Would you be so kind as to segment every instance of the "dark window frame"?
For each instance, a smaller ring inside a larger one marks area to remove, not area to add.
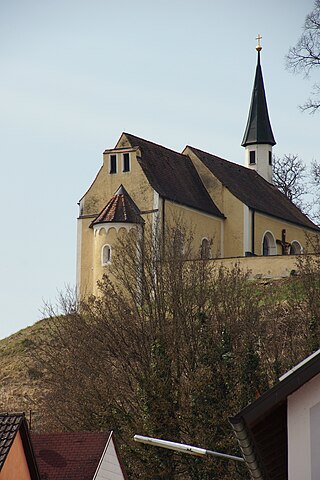
[[[130,172],[130,154],[128,152],[124,152],[122,156],[123,166],[123,173]]]
[[[256,152],[255,150],[251,150],[250,152],[249,150],[249,164],[251,165],[255,165],[256,163]]]
[[[111,174],[116,174],[117,172],[117,155],[115,154],[110,154],[110,155],[109,159],[110,157],[109,172]]]

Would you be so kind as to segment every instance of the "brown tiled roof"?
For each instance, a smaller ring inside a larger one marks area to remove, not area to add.
[[[132,199],[123,186],[121,185],[103,209],[94,220],[91,225],[102,223],[110,222],[114,222],[141,223],[145,223],[141,216],[140,211],[137,206]]]
[[[265,214],[305,227],[319,231],[320,229],[306,216],[283,194],[279,191],[277,187],[268,182],[255,171],[202,151],[193,147],[189,147],[203,163],[220,181],[230,192],[250,208]]]
[[[92,480],[109,437],[111,433],[89,432],[66,432],[62,433],[38,434],[32,433],[32,440],[41,477],[44,480]]]
[[[12,445],[18,432],[20,432],[21,438],[30,475],[32,480],[38,480],[40,479],[29,434],[27,423],[23,413],[5,413],[0,415],[0,471],[3,467]]]
[[[125,132],[125,135],[132,147],[139,147],[142,156],[138,160],[151,186],[158,192],[161,197],[172,201],[219,217],[223,217],[223,215],[214,203],[204,186],[191,160],[187,156],[146,140],[140,138]]]

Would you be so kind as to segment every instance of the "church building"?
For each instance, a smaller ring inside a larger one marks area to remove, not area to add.
[[[164,235],[166,226],[171,225],[175,218],[181,218],[194,232],[195,255],[201,258],[223,258],[285,255],[302,253],[307,246],[309,238],[319,234],[320,229],[272,184],[272,148],[275,143],[268,112],[260,59],[261,53],[260,41],[258,37],[256,70],[248,119],[242,143],[245,150],[245,165],[241,166],[189,145],[180,153],[128,133],[122,133],[114,148],[106,150],[103,155],[103,164],[92,184],[79,202],[77,269],[77,282],[80,295],[95,294],[97,282],[112,262],[113,250],[119,235],[132,229],[143,229],[146,224],[157,225],[158,235]]]

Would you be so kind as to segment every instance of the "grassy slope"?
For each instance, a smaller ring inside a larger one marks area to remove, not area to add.
[[[23,411],[36,410],[35,400],[38,392],[41,387],[41,381],[37,379],[33,366],[33,358],[32,360],[33,348],[32,339],[44,332],[48,324],[48,320],[41,320],[33,325],[22,330],[4,339],[0,340],[0,411]]]

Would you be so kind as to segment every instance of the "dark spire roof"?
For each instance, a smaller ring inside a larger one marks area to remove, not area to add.
[[[251,102],[247,124],[242,143],[242,146],[246,147],[247,145],[256,144],[268,144],[272,146],[276,144],[273,134],[269,118],[266,98],[262,73],[260,62],[260,51],[258,51],[258,55],[254,85],[252,95]]]
[[[140,224],[145,223],[140,214],[140,211],[122,184],[118,189],[92,223],[91,225],[102,223],[118,222],[123,223],[123,222],[130,223],[138,223]]]

